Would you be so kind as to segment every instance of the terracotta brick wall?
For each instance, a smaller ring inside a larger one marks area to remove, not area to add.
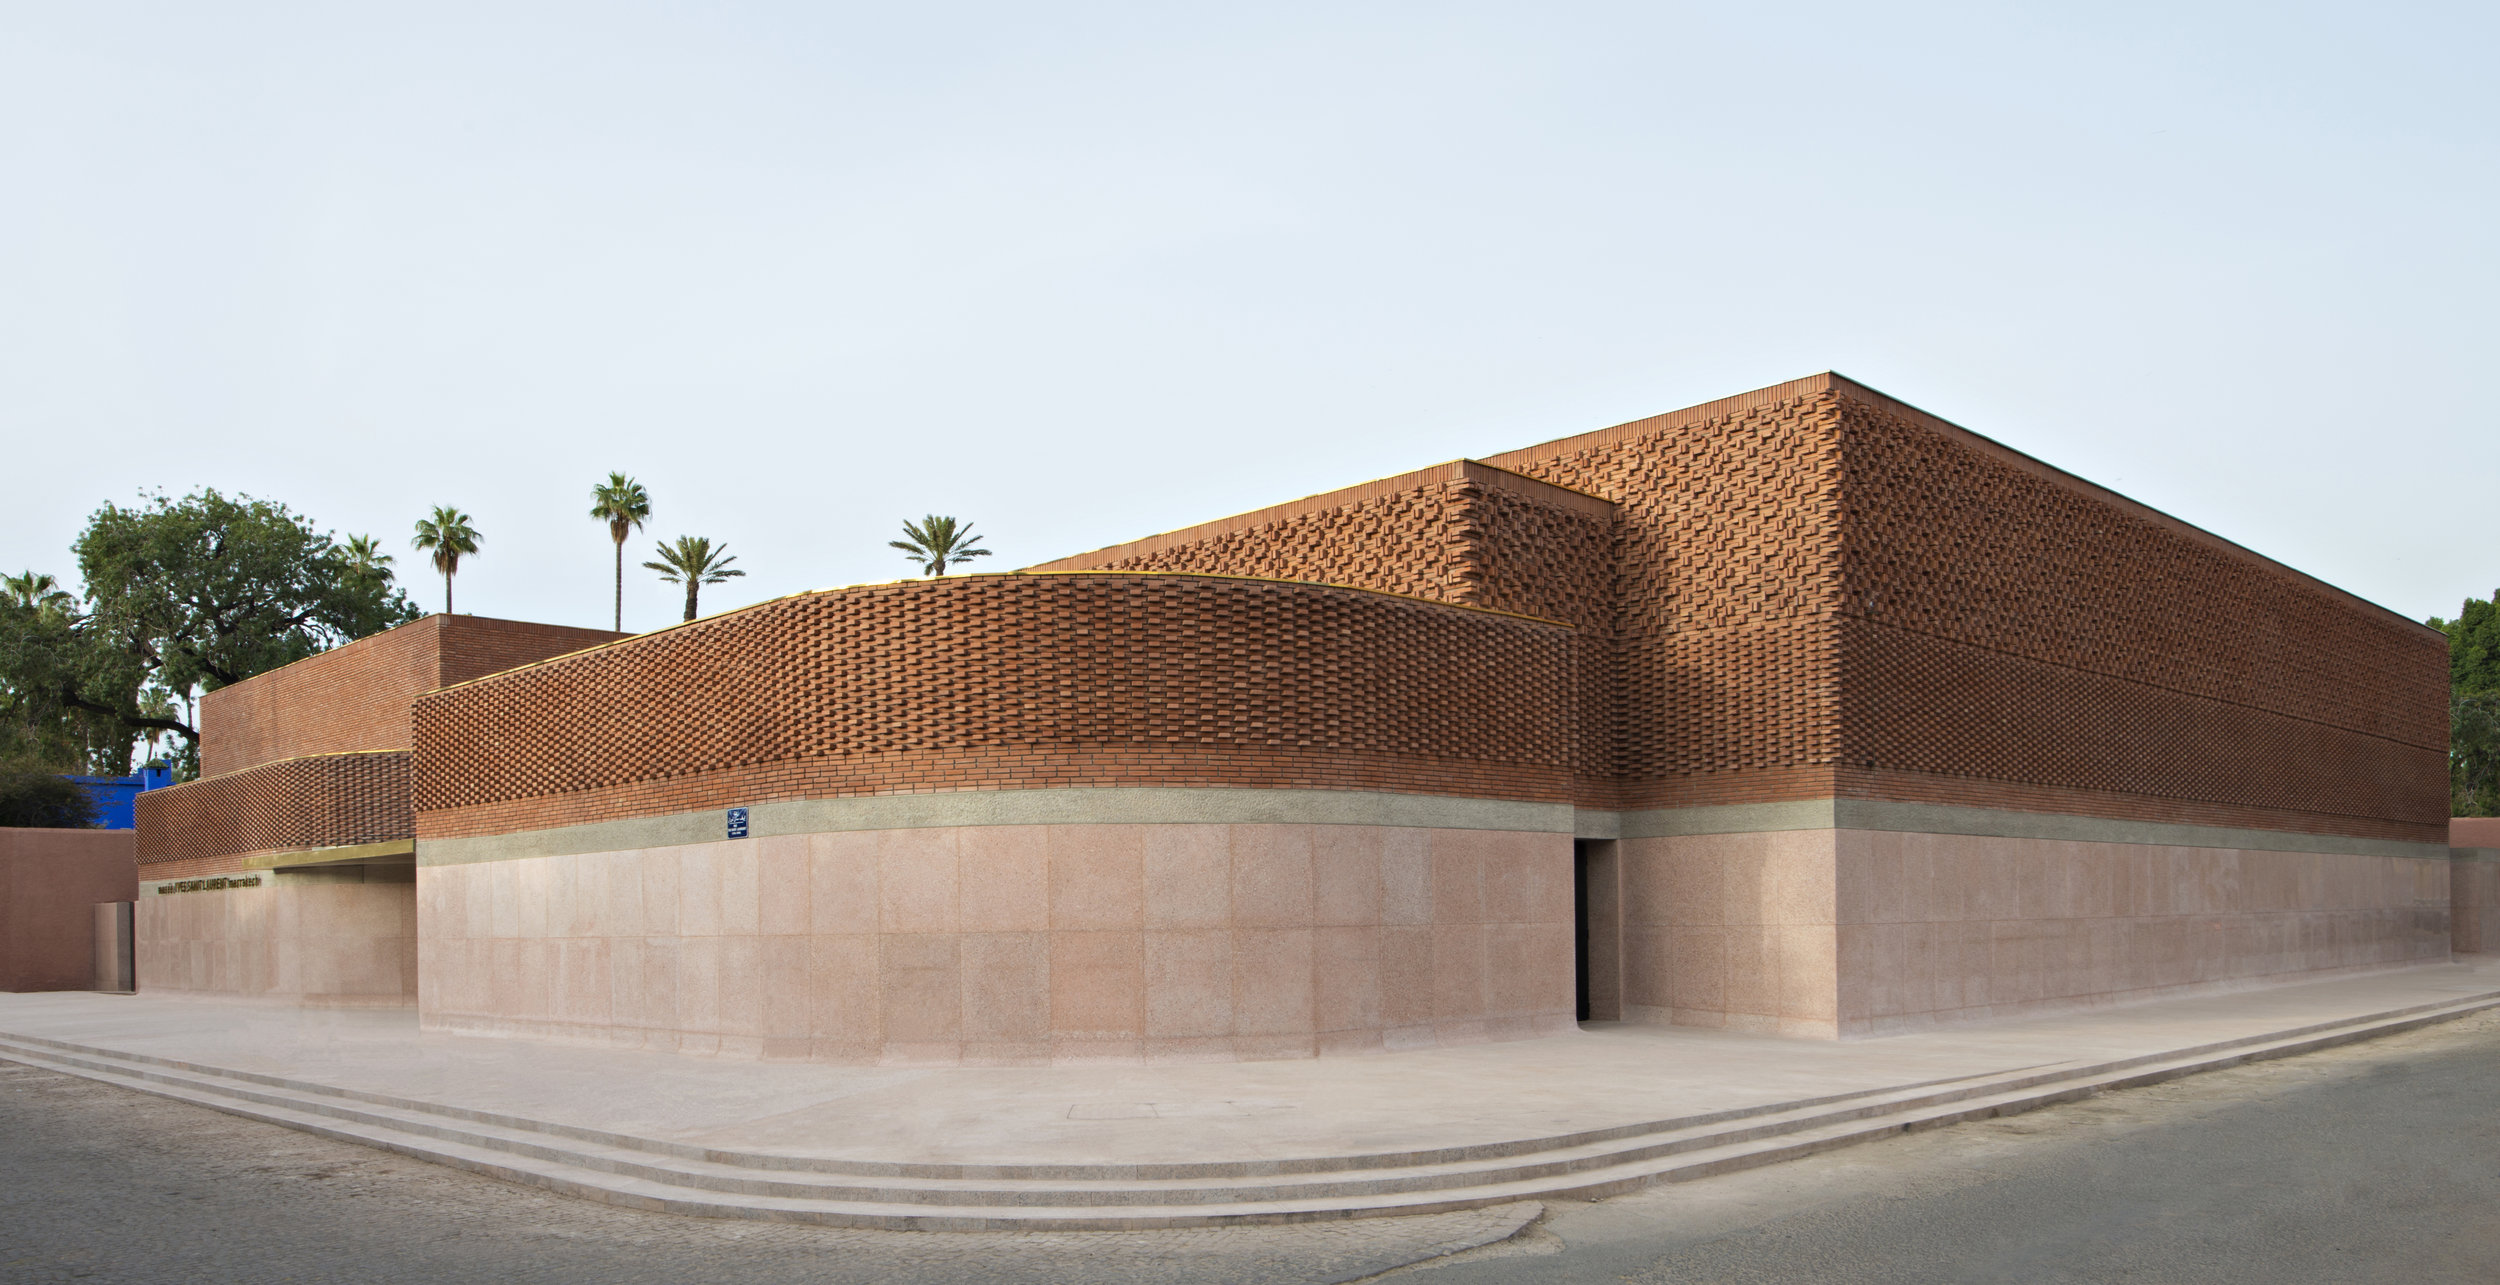
[[[474,835],[789,798],[1052,786],[1230,786],[1365,789],[1546,801],[1568,798],[1573,631],[1551,623],[1318,585],[1192,576],[1023,574],[965,577],[804,594],[426,696],[417,702],[415,795],[421,838]]]
[[[281,759],[314,755],[408,748],[407,708],[417,695],[438,686],[438,615],[345,645],[205,695],[200,706],[202,777],[213,777]]]
[[[1577,724],[1572,759],[1580,801],[1603,803],[1612,797],[1610,702],[1606,694],[1613,662],[1613,504],[1474,461],[1457,462],[1039,566],[1034,571],[1104,570],[1189,572],[1345,585],[1550,619],[1574,625]]]
[[[1050,564],[1160,567],[1330,579],[1550,616],[1581,625],[1575,795],[1582,806],[1640,808],[1852,796],[2435,841],[2443,807],[2444,653],[2428,631],[2304,576],[1835,376],[1819,376],[1573,438],[1339,492]],[[1523,475],[1613,503],[1603,526],[1516,515],[1504,489],[1460,496],[1471,467],[1483,478]]]
[[[1896,780],[1886,794],[1921,794],[1976,780],[2273,810],[2277,826],[2441,842],[2446,818],[2446,644],[2428,629],[1868,392],[1855,391],[1843,401],[1844,502],[1842,764],[1938,780]]]
[[[1610,724],[1611,807],[1637,808],[1828,795],[1828,767],[1837,751],[1838,651],[1834,622],[1840,560],[1838,402],[1831,388],[1810,380],[1491,458],[1488,463],[1616,502],[1610,710],[1587,718]]]
[[[1826,381],[1812,380],[1475,462],[1462,462],[1045,565],[1168,568],[1333,580],[1554,617],[1580,626],[1575,801],[1589,807],[1646,807],[1829,795],[1838,740],[1839,400]]]
[[[162,863],[220,861],[231,868],[233,858],[254,853],[292,851],[413,838],[413,825],[409,802],[410,754],[402,750],[298,758],[278,761],[138,796],[138,855],[143,877],[166,878],[182,872],[162,868]]]
[[[441,634],[438,687],[459,683],[634,635],[624,633],[485,617],[436,615]]]
[[[625,636],[608,632],[522,622],[437,614],[206,694],[200,707],[203,776],[233,772],[280,758],[409,748],[408,707],[416,696],[439,687]]]

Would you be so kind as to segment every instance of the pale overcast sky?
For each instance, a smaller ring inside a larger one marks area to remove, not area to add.
[[[657,500],[651,539],[692,532],[727,541],[750,576],[709,592],[707,607],[904,573],[886,543],[903,517],[948,512],[975,521],[1005,569],[1457,457],[1495,453],[1831,368],[2417,618],[2500,584],[2500,438],[2490,395],[2500,92],[2492,6],[1400,4],[1116,5],[3,3],[0,7],[0,390],[10,501],[0,508],[0,568],[72,572],[67,544],[99,503],[208,486],[284,501],[329,529],[384,537],[419,603],[440,608],[440,585],[406,544],[412,521],[437,502],[474,513],[486,541],[458,581],[464,611],[593,626],[608,620],[610,548],[586,492],[610,468],[640,476]],[[673,621],[677,593],[629,569],[627,626]]]

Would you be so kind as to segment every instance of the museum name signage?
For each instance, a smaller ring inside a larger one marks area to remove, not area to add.
[[[159,885],[156,890],[159,895],[260,886],[261,878],[257,875],[235,877],[218,877],[177,881]]]

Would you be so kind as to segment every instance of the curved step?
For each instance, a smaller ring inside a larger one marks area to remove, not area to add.
[[[2070,1063],[1495,1144],[1376,1155],[1159,1166],[987,1166],[888,1164],[730,1152],[474,1111],[35,1037],[0,1034],[0,1057],[609,1203],[712,1216],[790,1219],[868,1227],[1106,1229],[1429,1213],[1560,1196],[1594,1197],[1787,1159],[1917,1128],[2014,1112],[2122,1087],[2409,1029],[2500,1005],[2498,993],[2084,1066]]]

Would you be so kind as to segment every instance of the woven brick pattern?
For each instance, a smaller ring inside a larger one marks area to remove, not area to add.
[[[137,801],[138,860],[142,863],[193,862],[267,852],[279,852],[410,839],[415,836],[410,801],[410,754],[396,751],[310,757],[283,760],[140,795]]]
[[[1300,527],[1227,525],[1155,538],[1159,565],[1243,569],[1326,564],[1305,546],[1329,529],[1353,532],[1351,549],[1383,538],[1357,515],[1403,515],[1416,547],[1443,550],[1453,600],[1563,619],[1580,626],[1575,799],[1585,806],[1659,807],[1846,795],[2426,839],[2444,808],[2435,762],[2444,743],[2444,654],[2418,629],[2286,569],[2164,520],[1842,380],[1823,377],[1496,457],[1486,464],[1614,502],[1611,521],[1591,529],[1509,515],[1507,497],[1445,482],[1437,506],[1301,502]],[[1340,578],[1395,564],[1368,550]],[[1292,551],[1261,560],[1262,539]]]
[[[416,696],[443,686],[625,636],[604,631],[439,613],[206,694],[201,705],[202,775],[214,776],[285,758],[379,750],[404,750],[410,747],[409,706]]]
[[[1188,572],[1339,584],[1562,621],[1580,628],[1574,646],[1576,732],[1571,761],[1575,775],[1587,779],[1575,793],[1583,802],[1611,798],[1613,736],[1608,677],[1615,662],[1611,626],[1615,594],[1611,505],[1561,502],[1548,491],[1470,461],[1420,473],[1412,487],[1358,487],[1341,501],[1292,506],[1267,521],[1230,520],[1199,536],[1136,554],[1117,549],[1048,564],[1049,568]]]
[[[1130,785],[1372,789],[1537,800],[1567,798],[1572,681],[1571,630],[1557,625],[1318,585],[1192,577],[1075,574],[964,577],[803,595],[434,694],[417,702],[415,798],[424,837],[485,833],[784,798],[1043,786]]]
[[[1615,502],[1609,709],[1582,715],[1583,722],[1612,729],[1597,772],[1611,789],[1583,789],[1585,804],[1642,807],[1794,797],[1798,775],[1763,771],[1832,762],[1837,748],[1837,651],[1831,613],[1837,605],[1840,556],[1838,400],[1824,390],[1698,417],[1663,417],[1492,459],[1491,464]]]
[[[1462,482],[1439,480],[1384,496],[1286,517],[1253,528],[1223,532],[1193,543],[1115,559],[1093,569],[1135,572],[1180,572],[1339,584],[1438,601],[1458,601],[1463,572],[1460,546],[1467,497]]]
[[[1853,621],[1843,631],[1846,749],[1854,764],[1928,774],[2234,804],[2348,818],[2434,817],[2447,810],[2441,775],[2445,754],[2242,705]]]
[[[2418,628],[2270,563],[2157,524],[2072,484],[1988,453],[1875,403],[1853,399],[1844,420],[1848,549],[1842,585],[1848,614],[1873,624],[2274,713],[2444,753],[2447,742],[2444,657]]]
[[[2423,631],[2271,563],[2131,510],[2061,477],[1863,396],[1845,405],[1844,693],[1841,762],[1851,766],[2309,813],[2308,826],[2367,819],[2434,828],[2447,808],[2439,772],[2445,760],[2444,652]]]

